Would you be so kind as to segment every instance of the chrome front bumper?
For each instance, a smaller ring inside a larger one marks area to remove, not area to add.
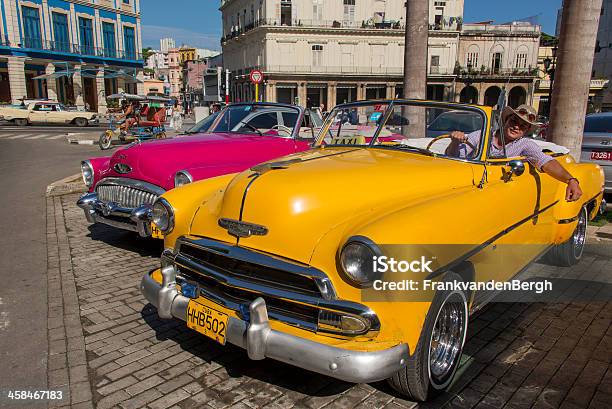
[[[262,298],[258,298],[249,305],[249,320],[247,321],[229,316],[226,340],[235,345],[246,349],[250,359],[259,360],[270,358],[295,366],[349,382],[366,383],[387,379],[405,366],[409,348],[404,343],[385,350],[368,352],[348,350],[319,343],[274,330],[269,325],[268,314],[265,302]],[[147,300],[157,308],[159,317],[166,319],[176,318],[186,321],[187,307],[190,299],[180,294],[176,287],[176,272],[173,266],[167,266],[162,269],[163,284],[159,284],[152,278],[151,273],[146,273],[141,282],[141,291]]]
[[[113,227],[136,232],[142,237],[151,237],[151,227],[150,223],[152,215],[152,206],[148,205],[143,205],[134,209],[130,208],[124,208],[115,203],[109,203],[99,200],[97,193],[86,193],[77,201],[77,205],[84,210],[87,221],[91,223],[102,223]]]

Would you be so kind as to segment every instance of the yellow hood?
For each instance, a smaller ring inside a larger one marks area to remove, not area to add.
[[[229,242],[238,242],[240,245],[309,264],[312,253],[320,239],[330,230],[349,219],[371,212],[403,208],[428,196],[455,188],[471,185],[473,178],[471,168],[460,162],[430,157],[424,155],[383,149],[363,149],[338,148],[312,150],[282,159],[296,161],[257,173],[253,171],[244,172],[233,180],[223,194],[218,194],[202,205],[194,218],[191,228],[191,234]],[[218,225],[219,218],[227,218],[265,226],[268,231],[264,236],[256,235],[238,240]]]

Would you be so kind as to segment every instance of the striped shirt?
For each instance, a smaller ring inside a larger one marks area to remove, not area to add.
[[[535,142],[528,138],[523,137],[506,144],[506,155],[504,155],[503,149],[498,147],[492,142],[488,156],[489,158],[520,157],[524,157],[536,168],[541,170],[543,165],[555,159],[554,158],[542,152],[542,150]],[[462,158],[469,158],[473,150],[465,143],[459,144],[454,156]],[[467,140],[477,148],[480,144],[480,131],[477,131],[467,134]]]

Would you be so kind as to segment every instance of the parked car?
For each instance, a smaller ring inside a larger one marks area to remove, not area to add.
[[[609,202],[612,194],[612,112],[589,114],[586,118],[583,139],[581,158],[581,162],[587,162],[596,163],[604,169],[606,182],[605,185],[605,191]],[[610,202],[607,206],[610,207]]]
[[[430,279],[437,282],[507,282],[544,252],[553,263],[571,265],[581,259],[588,219],[594,217],[602,199],[603,173],[598,165],[577,163],[567,154],[551,154],[580,180],[584,196],[578,202],[565,202],[566,185],[542,173],[523,160],[488,157],[492,108],[450,103],[394,100],[385,102],[383,120],[371,121],[372,102],[339,105],[330,113],[312,149],[254,166],[238,174],[213,178],[169,191],[155,201],[153,223],[166,235],[160,269],[144,274],[140,289],[148,301],[156,307],[160,318],[185,320],[188,327],[223,344],[230,343],[246,349],[251,360],[270,358],[350,382],[370,382],[388,379],[394,388],[411,399],[425,400],[436,390],[445,389],[452,381],[461,358],[470,314],[489,300],[489,294],[457,289],[403,294],[377,290],[375,285],[395,279]],[[430,110],[460,111],[479,116],[483,137],[472,159],[453,158],[436,152],[435,144],[448,137],[428,138],[425,122],[408,118],[427,118]],[[411,273],[393,275],[374,269],[373,258],[385,256],[409,262]],[[356,111],[357,125],[341,120]],[[414,146],[413,141],[424,138],[426,147]]]
[[[89,223],[101,223],[122,229],[138,232],[143,237],[161,237],[159,232],[150,228],[151,207],[154,201],[166,191],[198,180],[241,171],[262,161],[309,149],[316,135],[313,128],[321,125],[321,119],[314,114],[292,105],[262,103],[230,105],[222,111],[209,133],[201,133],[170,139],[155,140],[133,144],[118,150],[110,157],[96,158],[83,161],[81,165],[83,178],[90,191],[76,202],[84,211]]]
[[[0,107],[0,120],[8,121],[20,126],[25,126],[31,124],[72,124],[81,127],[98,124],[99,120],[98,115],[95,113],[80,111],[70,111],[61,103],[50,101],[31,102],[23,107]]]

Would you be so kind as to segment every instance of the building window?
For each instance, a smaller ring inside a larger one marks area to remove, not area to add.
[[[130,0],[123,0],[123,4],[128,4],[129,5],[130,4]]]
[[[478,52],[469,52],[467,55],[466,61],[466,65],[467,67],[475,70],[478,69]]]
[[[281,0],[281,25],[285,25],[290,26],[292,25],[292,4],[291,0]]]
[[[323,45],[312,45],[313,59],[313,66],[320,66],[322,65],[323,55]]]
[[[38,49],[42,48],[42,41],[40,25],[40,20],[39,11],[37,8],[27,7],[23,6],[22,9],[22,14],[24,30],[24,46],[27,48],[33,48]]]
[[[515,69],[516,68],[522,69],[527,68],[527,53],[518,53],[516,57],[515,65]]]
[[[107,22],[103,22],[102,25],[103,34],[104,50],[104,56],[114,58],[116,57],[116,52],[115,29],[115,24]]]
[[[81,54],[88,55],[95,55],[95,49],[93,33],[93,23],[91,19],[87,18],[79,17],[79,26],[80,42],[80,46]]]
[[[66,14],[53,12],[52,15],[53,24],[54,40],[52,49],[55,51],[68,52],[70,51],[70,44],[68,24],[68,18]]]
[[[502,53],[498,52],[493,54],[491,68],[492,68],[492,72],[496,74],[500,73],[502,66]]]
[[[318,21],[324,20],[323,19],[323,0],[313,0],[313,20]]]
[[[344,8],[344,21],[351,21],[351,22],[355,20],[355,0],[343,0]]]
[[[135,60],[136,58],[135,32],[133,27],[125,26],[124,29],[124,42],[125,58],[128,59]]]
[[[432,55],[430,61],[430,71],[432,74],[436,74],[439,73],[440,69],[440,56],[436,55]]]

